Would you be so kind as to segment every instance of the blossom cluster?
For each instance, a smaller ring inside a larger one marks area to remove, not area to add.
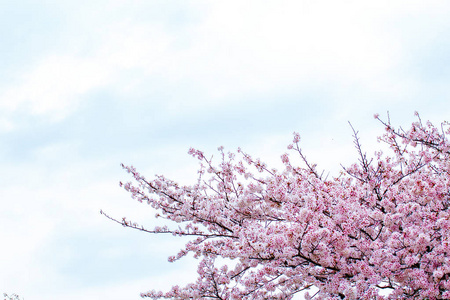
[[[423,124],[419,117],[408,130],[397,129],[375,115],[387,131],[378,139],[389,146],[391,152],[384,154],[380,151],[371,159],[363,152],[356,131],[354,136],[358,162],[343,169],[340,176],[335,178],[323,178],[317,171],[315,165],[308,162],[299,147],[300,137],[296,132],[288,153],[282,155],[283,170],[270,169],[266,164],[239,149],[236,153],[226,153],[219,147],[220,159],[216,164],[199,150],[191,149],[188,153],[200,160],[199,180],[195,185],[183,186],[160,175],[149,181],[132,167],[123,166],[134,178],[134,183],[121,184],[138,201],[147,203],[159,212],[160,216],[177,224],[177,230],[166,226],[149,230],[125,219],[118,222],[125,226],[153,233],[171,233],[178,236],[193,236],[191,240],[170,260],[174,261],[190,253],[199,259],[197,280],[184,287],[175,286],[168,292],[152,291],[142,293],[142,297],[184,299],[290,299],[302,291],[310,291],[313,286],[315,292],[305,298],[324,299],[450,299],[450,143],[446,135],[450,134],[450,129],[444,130],[448,123],[438,128],[429,122]],[[291,155],[299,155],[304,162],[304,167],[291,164]],[[218,258],[228,260],[229,264],[218,264]]]

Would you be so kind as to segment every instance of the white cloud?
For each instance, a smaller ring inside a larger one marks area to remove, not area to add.
[[[415,33],[391,29],[397,16],[410,22],[409,15],[433,16],[449,8],[442,1],[435,1],[425,7],[419,0],[405,6],[385,1],[378,2],[292,1],[243,2],[238,0],[208,4],[208,11],[199,15],[196,22],[188,23],[183,27],[169,31],[164,23],[141,20],[135,21],[131,15],[117,17],[117,21],[99,24],[92,16],[88,21],[93,30],[85,37],[71,43],[76,47],[90,47],[89,55],[83,56],[76,51],[44,57],[31,66],[27,73],[19,78],[16,85],[0,92],[0,106],[10,111],[25,109],[34,114],[50,114],[52,119],[58,120],[70,113],[88,92],[101,87],[111,90],[127,99],[144,94],[154,80],[158,80],[175,90],[189,87],[203,96],[194,99],[180,90],[176,98],[164,102],[167,107],[184,107],[183,110],[226,105],[240,100],[245,95],[260,95],[288,90],[325,86],[338,94],[347,87],[357,85],[362,89],[387,95],[394,90],[407,94],[416,85],[414,80],[400,79],[399,69],[407,58],[408,45],[401,44]],[[123,4],[116,2],[116,9],[106,11],[117,14]],[[94,39],[92,45],[86,44]]]
[[[68,55],[52,55],[40,61],[27,73],[22,75],[15,86],[10,87],[3,92],[0,98],[0,106],[9,111],[15,111],[19,109],[23,109],[34,115],[51,114],[52,118],[56,120],[61,119],[75,107],[83,94],[95,88],[103,85],[107,83],[109,78],[108,70],[97,61],[88,59],[84,59]]]
[[[189,96],[170,99],[169,106],[186,108],[215,107],[236,102],[248,95],[261,95],[288,90],[324,87],[339,94],[342,90],[356,85],[361,89],[366,89],[367,93],[376,92],[386,95],[394,91],[410,95],[416,84],[412,79],[401,79],[401,68],[405,66],[409,44],[401,44],[415,33],[390,29],[396,17],[401,17],[410,23],[409,15],[416,15],[421,3],[415,2],[406,8],[386,1],[369,3],[352,2],[338,3],[332,1],[272,2],[231,2],[215,2],[210,7],[208,13],[196,22],[178,30],[165,31],[164,27],[153,24],[149,26],[124,22],[109,29],[101,49],[102,56],[107,62],[143,75],[133,81],[122,80],[121,91],[125,94],[142,93],[146,88],[146,81],[157,79],[176,89],[188,85],[202,96],[195,99]],[[422,14],[434,15],[442,3],[423,8]]]

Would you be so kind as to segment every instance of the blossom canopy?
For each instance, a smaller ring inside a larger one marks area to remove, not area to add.
[[[184,287],[175,286],[168,292],[152,291],[141,293],[141,297],[184,299],[290,299],[302,291],[307,298],[322,299],[450,299],[450,144],[447,136],[450,132],[447,121],[438,128],[429,122],[423,123],[420,118],[407,130],[396,128],[374,115],[387,131],[378,139],[389,146],[389,153],[376,152],[372,159],[363,152],[356,130],[354,140],[357,151],[357,162],[343,169],[339,177],[324,178],[303,154],[299,145],[301,137],[295,133],[293,144],[288,146],[291,154],[298,155],[304,163],[303,167],[293,165],[290,154],[280,156],[285,168],[280,171],[269,168],[266,164],[239,149],[236,154],[226,152],[219,147],[220,161],[216,164],[199,150],[191,149],[189,153],[200,160],[198,183],[190,186],[182,186],[162,176],[149,181],[131,166],[123,166],[134,178],[134,182],[120,184],[138,201],[148,203],[165,219],[178,223],[177,230],[166,226],[150,230],[126,219],[118,220],[107,217],[126,226],[153,233],[170,233],[177,236],[192,236],[191,240],[176,255],[169,258],[173,262],[191,252],[198,260],[198,280]]]

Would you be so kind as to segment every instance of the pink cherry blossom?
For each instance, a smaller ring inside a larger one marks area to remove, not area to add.
[[[340,177],[324,178],[317,172],[316,165],[309,162],[299,148],[300,134],[294,133],[293,144],[288,146],[292,155],[299,155],[305,166],[292,165],[288,153],[280,156],[285,168],[280,171],[272,169],[265,163],[238,149],[237,154],[224,152],[223,147],[219,147],[220,161],[214,162],[198,150],[190,149],[189,153],[201,162],[198,183],[191,186],[182,186],[162,176],[149,181],[130,166],[123,166],[134,178],[134,183],[119,183],[135,199],[156,209],[161,217],[178,224],[173,227],[167,226],[148,229],[125,218],[121,219],[108,218],[125,226],[147,232],[192,237],[185,247],[168,259],[174,262],[191,252],[198,260],[198,279],[185,287],[175,286],[167,292],[153,290],[142,293],[142,297],[184,299],[289,299],[306,290],[306,299],[450,299],[450,147],[448,122],[436,127],[429,122],[422,123],[419,114],[409,130],[396,129],[376,116],[387,132],[378,139],[389,146],[391,153],[376,152],[372,159],[363,152],[356,130],[354,136],[357,156],[356,163],[344,168]]]

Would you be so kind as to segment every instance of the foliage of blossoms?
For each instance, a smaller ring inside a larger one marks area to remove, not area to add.
[[[344,169],[338,178],[324,178],[305,158],[299,146],[300,136],[294,133],[294,143],[287,148],[304,160],[304,167],[294,166],[288,153],[282,155],[283,171],[271,169],[264,163],[239,150],[237,155],[219,150],[221,158],[216,165],[200,151],[192,149],[188,152],[200,160],[199,181],[193,186],[181,186],[161,175],[149,181],[132,167],[123,166],[135,178],[135,183],[120,184],[138,201],[147,203],[157,210],[160,216],[178,224],[177,230],[164,227],[148,230],[126,219],[118,220],[108,217],[125,226],[153,233],[171,233],[177,236],[193,236],[178,254],[168,259],[174,261],[191,252],[198,260],[198,280],[184,287],[174,286],[169,292],[149,291],[140,296],[154,298],[193,299],[289,299],[301,291],[306,291],[306,298],[323,299],[450,299],[450,148],[448,122],[436,127],[429,122],[422,123],[417,113],[418,120],[408,130],[396,129],[375,115],[387,131],[379,139],[390,147],[389,155],[377,152],[372,160],[363,153],[356,131],[354,135],[358,158],[358,162]],[[308,294],[311,287],[315,287],[314,293]],[[223,258],[232,262],[224,265]],[[222,264],[217,263],[217,258],[221,258]]]
[[[21,300],[19,296],[19,295],[13,293],[13,294],[8,295],[7,293],[3,293],[4,300]]]

